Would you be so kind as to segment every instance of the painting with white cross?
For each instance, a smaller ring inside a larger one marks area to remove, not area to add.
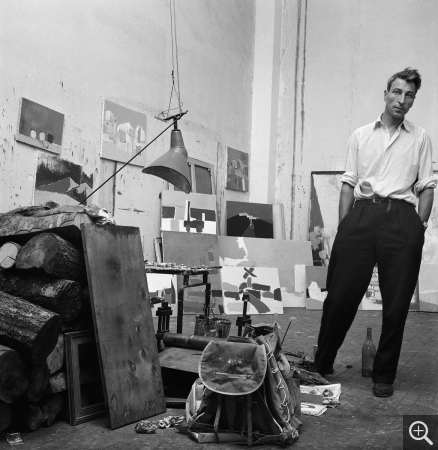
[[[244,293],[249,294],[247,314],[283,314],[283,309],[278,271],[278,268],[266,267],[230,267],[224,266],[221,270],[222,286],[225,314],[240,315],[243,313],[243,302],[242,298]]]

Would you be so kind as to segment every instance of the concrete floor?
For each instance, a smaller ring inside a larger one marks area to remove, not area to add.
[[[371,379],[361,377],[361,347],[366,335],[367,325],[373,328],[373,339],[377,346],[380,334],[381,320],[379,311],[359,311],[334,364],[335,373],[327,380],[342,384],[341,405],[334,409],[329,409],[320,417],[304,416],[299,439],[290,447],[298,450],[343,448],[350,449],[403,449],[403,415],[417,414],[438,415],[438,386],[437,367],[438,313],[410,312],[405,329],[404,342],[393,396],[389,398],[377,398],[373,396]],[[134,430],[135,423],[110,432],[106,417],[71,428],[64,420],[58,420],[49,428],[42,428],[32,433],[22,433],[23,444],[18,449],[46,450],[125,449],[185,449],[200,448],[204,450],[216,449],[242,448],[241,446],[225,444],[205,444],[201,446],[173,429],[157,430],[156,435],[139,435]],[[310,354],[317,339],[321,311],[308,311],[304,309],[285,308],[285,315],[277,317],[284,333],[291,317],[292,323],[283,345],[284,349],[302,350]],[[191,334],[194,329],[194,316],[184,316],[184,333]],[[273,316],[254,316],[253,323],[272,322]],[[148,420],[153,420],[170,415],[182,415],[183,410],[172,410]],[[9,448],[4,433],[0,438],[0,448]],[[279,447],[266,445],[258,447],[265,449]],[[236,333],[233,319],[232,335]],[[430,448],[425,442],[416,442]]]

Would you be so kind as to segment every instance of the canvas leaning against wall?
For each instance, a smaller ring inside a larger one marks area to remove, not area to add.
[[[422,260],[419,278],[420,302],[420,310],[425,311],[431,311],[438,312],[438,225],[438,192],[435,188],[434,202],[428,223],[428,227],[425,232],[425,242],[423,247]],[[438,171],[434,174],[438,177]]]
[[[227,236],[235,236],[273,239],[273,204],[248,203],[250,202],[226,201],[226,222]]]
[[[249,183],[249,158],[247,153],[234,149],[230,147],[227,147],[227,173],[226,188],[239,191],[246,192],[248,191]]]
[[[217,234],[216,195],[198,194],[194,193],[186,194],[184,192],[170,191],[163,191],[161,195],[161,231],[176,231],[189,233]]]
[[[224,299],[224,310],[226,314],[243,314],[243,302],[242,297],[244,293],[249,294],[247,314],[283,314],[283,309],[280,285],[278,274],[278,269],[270,267],[249,267],[223,267],[221,271],[222,281],[222,288]]]
[[[110,101],[106,100],[103,102],[102,115],[102,125],[101,148],[100,156],[103,158],[126,163],[134,156],[140,152],[146,143],[146,114],[122,106]],[[131,161],[131,165],[146,166],[145,152]]]
[[[82,166],[73,163],[53,156],[38,152],[37,159],[33,205],[40,205],[52,207],[55,203],[59,205],[77,205],[83,201],[93,190],[93,174],[88,175],[83,172]],[[84,202],[85,206],[88,203]]]
[[[311,177],[311,193],[309,217],[309,238],[312,245],[313,265],[318,266],[328,266],[332,246],[337,232],[338,220],[338,211],[342,172],[312,172]]]

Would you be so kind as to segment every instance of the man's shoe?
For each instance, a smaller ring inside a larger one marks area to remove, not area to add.
[[[393,395],[393,385],[388,383],[375,383],[373,388],[373,392],[376,397],[389,397]]]

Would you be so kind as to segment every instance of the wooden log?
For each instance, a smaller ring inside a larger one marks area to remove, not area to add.
[[[42,412],[43,418],[42,425],[46,427],[50,427],[55,419],[62,410],[64,406],[66,398],[66,392],[62,392],[52,395],[48,395],[44,396],[42,400],[38,403]]]
[[[50,376],[49,380],[48,385],[45,391],[46,394],[52,394],[62,392],[67,390],[67,374],[65,370],[62,370]],[[101,376],[99,367],[91,366],[93,367],[81,366],[79,377],[81,385],[88,384],[96,382],[101,382]]]
[[[46,390],[49,381],[50,373],[48,368],[45,363],[33,366],[30,371],[30,384],[28,390],[26,391],[25,398],[32,402],[38,402],[43,396]]]
[[[0,433],[7,429],[10,424],[12,420],[12,411],[10,405],[0,400]]]
[[[10,403],[18,399],[29,388],[29,372],[27,366],[17,351],[4,346],[0,345],[0,400],[6,403]]]
[[[63,333],[68,332],[86,330],[92,330],[94,326],[93,323],[93,319],[91,310],[87,310],[84,306],[81,311],[77,317],[70,321],[62,323],[62,327],[61,329]]]
[[[46,359],[46,364],[49,370],[50,375],[51,375],[58,371],[63,367],[64,363],[65,356],[64,345],[64,335],[65,334],[61,333],[58,338],[57,343],[54,349]]]
[[[39,405],[35,403],[29,401],[21,397],[19,400],[11,404],[12,414],[12,423],[17,429],[22,430],[35,431],[41,427],[43,420],[43,414]]]
[[[56,313],[60,315],[63,321],[73,320],[80,313],[82,305],[82,288],[80,284],[74,281],[62,279],[58,279],[46,274],[41,274],[27,273],[27,271],[12,270],[0,270],[0,290],[21,298]]]
[[[86,272],[84,254],[78,248],[54,233],[43,233],[34,237],[23,246],[18,253],[16,260],[16,267],[19,269],[39,269],[52,276],[63,279],[75,281],[86,285]]]
[[[21,215],[14,215],[8,214],[0,215],[0,242],[3,243],[12,240],[22,245],[37,234],[48,231],[53,232],[70,241],[81,242],[81,234],[80,227],[82,223],[93,224],[92,219],[85,214],[73,212],[71,213],[64,213],[42,217],[24,217]]]
[[[67,377],[65,369],[60,371],[50,376],[47,387],[45,393],[48,394],[53,394],[65,391],[67,390]]]
[[[21,247],[20,245],[14,242],[7,242],[1,246],[0,251],[0,268],[7,269],[12,268],[15,264],[16,257],[18,252]]]
[[[43,363],[47,357],[55,347],[60,333],[62,320],[59,315],[28,302],[1,291],[0,292],[0,345],[4,345],[18,351],[26,362],[34,365]]]

